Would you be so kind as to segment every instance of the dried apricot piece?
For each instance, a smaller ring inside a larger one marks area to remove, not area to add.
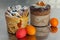
[[[45,6],[45,5],[43,1],[35,3],[40,6]]]

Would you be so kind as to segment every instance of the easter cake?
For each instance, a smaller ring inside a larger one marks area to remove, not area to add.
[[[31,23],[32,25],[40,27],[41,26],[47,26],[49,24],[50,14],[50,9],[51,9],[50,5],[45,3],[42,1],[40,2],[35,3],[37,4],[32,4],[30,7],[31,20]]]
[[[28,23],[28,7],[19,5],[15,5],[17,6],[9,7],[8,7],[7,11],[5,13],[6,21],[9,34],[10,33],[15,34],[17,30],[17,29],[21,28],[25,28]]]

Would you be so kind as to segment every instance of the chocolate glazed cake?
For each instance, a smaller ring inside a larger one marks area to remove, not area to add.
[[[51,9],[49,4],[45,4],[41,1],[42,2],[39,2],[30,6],[31,19],[31,23],[32,25],[40,27],[41,26],[47,26],[49,24],[50,14],[50,9]]]

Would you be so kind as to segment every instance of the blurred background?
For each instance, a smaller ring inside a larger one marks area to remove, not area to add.
[[[23,5],[27,5],[28,6],[32,4],[33,3],[35,3],[39,1],[44,1],[44,2],[49,4],[54,8],[60,8],[60,0],[0,0],[0,5],[1,7],[6,6],[10,6],[19,4]]]
[[[8,40],[8,35],[7,35],[8,33],[7,33],[7,26],[6,25],[5,17],[4,14],[7,9],[7,7],[9,7],[9,6],[14,6],[14,5],[26,5],[26,6],[30,6],[32,4],[38,2],[38,1],[44,1],[45,3],[47,3],[51,5],[51,17],[55,17],[58,18],[58,20],[60,20],[60,0],[0,0],[0,40]],[[58,39],[59,40],[60,35],[59,35],[60,33],[58,33],[54,36],[51,35],[49,39],[52,40],[56,39],[57,40]],[[58,27],[60,28],[60,27],[59,27],[60,25]],[[59,22],[60,23],[60,21]],[[55,37],[55,36],[57,36]],[[53,38],[55,38],[53,39]],[[57,39],[56,39],[57,38]]]

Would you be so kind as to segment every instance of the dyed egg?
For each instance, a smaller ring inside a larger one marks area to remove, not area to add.
[[[26,34],[27,34],[25,29],[23,28],[19,29],[18,29],[16,33],[16,38],[22,38],[26,36]]]

